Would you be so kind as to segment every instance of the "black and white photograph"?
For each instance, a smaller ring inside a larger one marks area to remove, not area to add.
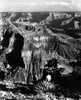
[[[81,100],[81,0],[0,0],[0,100]]]

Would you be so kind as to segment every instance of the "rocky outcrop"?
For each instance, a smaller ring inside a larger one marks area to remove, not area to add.
[[[30,34],[23,35],[26,36],[26,37],[21,36],[19,33],[17,33],[13,36],[15,36],[15,40],[13,45],[13,49],[10,53],[6,54],[6,57],[8,62],[12,68],[13,73],[15,73],[14,77],[12,74],[13,79],[16,81],[20,81],[30,83],[30,82],[34,82],[34,80],[38,80],[42,78],[43,74],[43,72],[44,68],[48,61],[54,58],[55,59],[56,59],[61,62],[62,60],[62,59],[67,61],[68,61],[68,62],[72,60],[74,61],[80,59],[79,57],[80,51],[80,49],[78,49],[78,46],[72,45],[75,43],[74,39],[69,39],[69,36],[68,39],[66,37],[62,37],[63,35],[64,34],[59,35],[52,32],[50,29],[46,28],[43,30],[37,31],[37,33],[33,32],[31,36],[31,32]],[[14,69],[17,67],[19,67],[19,69],[16,69],[16,72],[14,72]]]
[[[70,36],[69,33],[67,35],[66,32],[67,30],[60,29],[49,27],[50,25],[50,23],[46,23],[46,22],[42,25],[43,24],[38,23],[36,27],[36,30],[32,31],[27,31],[22,28],[21,30],[18,29],[22,27],[18,27],[20,26],[16,27],[11,21],[12,16],[13,17],[13,14],[11,14],[11,17],[8,18],[8,22],[12,28],[14,30],[7,30],[4,34],[3,36],[4,38],[2,42],[2,45],[5,50],[10,47],[12,47],[12,51],[10,52],[6,52],[6,56],[7,62],[12,68],[12,70],[10,71],[14,72],[14,70],[16,67],[20,67],[20,68],[16,70],[20,70],[19,72],[17,71],[18,74],[16,74],[15,78],[18,81],[17,75],[19,74],[19,80],[22,79],[20,76],[21,75],[22,75],[24,81],[28,83],[34,81],[34,79],[38,80],[42,78],[43,74],[43,70],[48,61],[54,58],[55,59],[57,59],[60,63],[62,60],[62,64],[64,62],[69,63],[71,61],[81,60],[80,56],[78,55],[81,53],[80,44],[81,42],[78,40],[74,39],[74,37]],[[13,45],[10,46],[10,38],[12,37],[16,38],[14,40]],[[47,21],[54,23],[52,19],[46,20],[43,21]],[[22,71],[27,74],[22,74]],[[25,70],[21,70],[21,66],[23,69]],[[6,37],[7,33],[9,35]],[[75,43],[76,41],[76,45],[75,47]],[[13,31],[16,30],[16,32]],[[78,46],[79,43],[79,48]]]

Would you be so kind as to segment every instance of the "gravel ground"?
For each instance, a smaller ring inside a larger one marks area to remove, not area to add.
[[[75,100],[71,98],[66,98],[62,95],[59,97],[56,96],[51,93],[47,92],[48,93],[40,93],[36,95],[25,95],[20,93],[16,94],[14,94],[11,92],[0,91],[0,100]]]
[[[32,93],[28,94],[28,90],[29,91],[27,86],[27,88],[26,87],[26,85],[24,89],[25,89],[26,88],[26,91],[27,92],[23,93],[19,90],[18,89],[20,88],[14,89],[16,88],[14,84],[12,82],[8,82],[4,81],[5,82],[1,81],[0,84],[0,100],[74,100],[74,99],[66,97],[63,96],[65,95],[61,95],[57,97],[53,92],[47,92],[49,91],[45,92],[41,91],[41,92],[34,94]],[[15,85],[21,87],[19,83],[17,84]]]

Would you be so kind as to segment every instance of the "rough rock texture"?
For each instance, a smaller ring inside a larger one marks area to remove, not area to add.
[[[37,21],[36,25],[34,26],[35,30],[25,30],[22,23],[21,22],[21,26],[19,25],[15,26],[12,21],[17,24],[17,20],[14,20],[20,18],[16,12],[16,16],[13,12],[7,20],[9,25],[9,26],[4,33],[3,38],[4,38],[1,43],[2,46],[4,50],[3,50],[5,53],[5,57],[8,64],[12,67],[11,70],[13,74],[16,67],[19,67],[20,72],[16,71],[17,74],[15,76],[15,80],[16,79],[18,80],[18,78],[16,78],[17,76],[19,74],[19,81],[21,77],[20,76],[24,77],[26,77],[20,80],[24,81],[23,80],[28,83],[34,81],[34,77],[37,80],[41,79],[43,75],[43,72],[44,68],[48,61],[54,58],[58,60],[58,62],[65,63],[65,64],[70,62],[73,61],[77,61],[77,60],[81,61],[81,43],[80,38],[75,39],[77,38],[72,37],[72,34],[67,33],[71,30],[67,29],[68,30],[62,29],[58,29],[51,26],[51,22],[55,24],[54,21],[55,21],[55,17],[53,13],[46,14],[46,16],[42,17],[45,19],[43,20]],[[21,13],[18,14],[22,17],[23,23],[25,22],[23,18],[25,16],[29,17],[30,22],[31,22],[29,26],[30,26],[34,25],[31,23],[34,21],[31,21],[36,19],[30,18],[29,14],[25,15],[23,15],[23,17]],[[75,32],[75,33],[80,31],[81,30],[77,31],[73,30],[70,32]],[[22,74],[23,71],[23,74],[25,70],[26,75]],[[30,13],[31,16],[32,14],[32,18],[34,13]],[[11,37],[13,41],[11,44]],[[37,19],[35,20],[40,20],[38,19]],[[67,15],[66,13],[65,15]],[[43,16],[42,14],[41,16]]]
[[[11,52],[7,53],[6,54],[6,58],[8,62],[12,67],[12,71],[17,67],[20,67],[18,66],[25,68],[25,70],[20,68],[19,69],[19,71],[17,71],[15,76],[12,75],[12,77],[15,77],[15,81],[19,81],[19,80],[29,83],[34,81],[34,77],[35,79],[37,76],[37,80],[41,79],[43,75],[43,71],[44,67],[47,62],[47,60],[50,60],[54,58],[59,60],[57,61],[61,61],[62,59],[68,61],[68,62],[72,60],[74,61],[80,59],[79,53],[80,55],[80,51],[79,47],[74,45],[76,40],[76,42],[78,41],[80,46],[80,41],[78,40],[70,39],[66,39],[66,37],[63,38],[62,35],[59,35],[59,36],[54,33],[49,29],[45,27],[44,30],[37,31],[37,34],[36,32],[32,32],[32,36],[31,33],[26,33],[26,35],[22,36],[18,33],[14,34],[15,40],[13,44],[13,48]],[[4,47],[7,49],[8,47],[9,49],[9,43],[7,47],[5,47],[5,38],[4,38],[2,42],[2,46]],[[9,38],[11,37],[8,37],[8,43],[9,41]],[[8,34],[10,34],[14,33],[11,31],[12,32]],[[3,34],[6,35],[6,34],[7,33]],[[76,45],[78,45],[77,42]],[[7,30],[6,32],[8,33]]]

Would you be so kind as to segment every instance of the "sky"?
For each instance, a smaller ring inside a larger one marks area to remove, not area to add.
[[[81,0],[0,0],[0,12],[15,11],[15,12],[20,11],[18,12],[25,11],[34,11],[32,12],[39,11],[81,11]]]

